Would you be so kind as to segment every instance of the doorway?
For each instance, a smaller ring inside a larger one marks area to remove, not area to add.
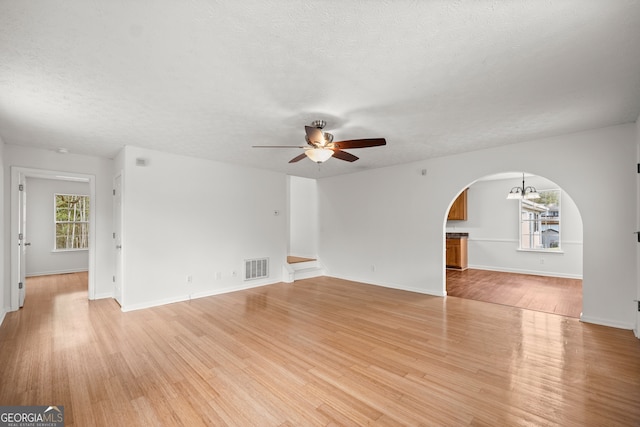
[[[510,200],[506,198],[511,188],[522,185],[522,172],[486,176],[470,184],[466,193],[466,207],[468,211],[465,220],[445,220],[444,234],[450,236],[454,234],[467,236],[468,270],[446,268],[445,273],[445,293],[449,295],[565,315],[579,318],[582,310],[582,219],[577,207],[569,195],[555,183],[543,177],[527,174],[525,186],[533,186],[541,193],[559,189],[558,212],[552,209],[545,211],[545,203],[542,199],[533,206],[541,212],[542,221],[534,227],[540,238],[541,248],[523,248],[520,235],[529,233],[523,224],[523,206],[518,200]],[[550,248],[542,247],[546,228],[538,225],[552,224],[554,239]]]
[[[28,178],[79,182],[88,184],[88,191],[90,200],[95,201],[95,176],[63,171],[46,170],[17,167],[13,166],[11,170],[11,231],[10,236],[12,244],[10,248],[11,264],[10,310],[14,311],[19,309],[25,294],[26,278],[26,261],[30,247],[26,220],[26,212],[29,208],[28,198],[27,194],[29,190],[27,185]],[[89,209],[88,262],[87,271],[88,277],[88,299],[95,299],[95,209]]]

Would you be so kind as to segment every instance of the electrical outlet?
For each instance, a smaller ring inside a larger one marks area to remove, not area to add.
[[[187,275],[186,278],[187,283],[192,283],[193,280],[191,279],[193,279],[191,275]]]

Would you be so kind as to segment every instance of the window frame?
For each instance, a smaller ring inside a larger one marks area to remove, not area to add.
[[[53,202],[53,247],[52,252],[64,252],[87,251],[89,250],[89,231],[90,223],[91,199],[89,195],[85,194],[61,193],[54,193]],[[82,197],[86,199],[87,206],[86,219],[85,221],[60,221],[57,219],[58,207],[57,201],[59,196],[63,196]],[[86,231],[86,246],[82,247],[62,248],[58,248],[58,224],[84,224],[84,228]]]
[[[537,216],[536,216],[534,212],[529,212],[530,214],[534,214],[534,233],[538,230],[540,242],[544,242],[543,232],[549,229],[557,229],[558,234],[557,243],[557,247],[523,247],[523,238],[525,235],[523,225],[524,221],[532,221],[523,219],[523,203],[526,199],[520,199],[518,206],[518,251],[528,252],[551,253],[563,253],[562,246],[562,188],[551,188],[538,191],[539,195],[546,192],[557,192],[557,215],[548,217],[546,218],[552,218],[557,221],[557,227],[553,228],[549,226],[546,229],[543,224],[544,218],[541,210]],[[529,201],[535,203],[536,203],[536,199]]]

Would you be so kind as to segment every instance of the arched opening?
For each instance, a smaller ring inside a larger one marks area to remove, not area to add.
[[[508,172],[481,177],[461,190],[451,202],[449,213],[459,209],[459,196],[464,194],[466,214],[464,220],[458,215],[447,216],[444,222],[444,236],[446,240],[445,291],[447,295],[501,304],[573,317],[580,317],[582,310],[582,240],[583,229],[581,215],[571,196],[556,183],[544,177],[528,174],[520,172]],[[525,189],[531,186],[540,194],[541,198],[506,198],[514,187],[516,193]],[[461,259],[460,263],[453,262],[454,255]]]

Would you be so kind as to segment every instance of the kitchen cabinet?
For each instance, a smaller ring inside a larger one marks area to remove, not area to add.
[[[466,233],[447,233],[446,244],[446,267],[451,269],[466,270],[468,267],[468,259],[467,250],[468,242]]]
[[[467,220],[467,195],[468,189],[465,189],[456,199],[452,205],[449,211],[448,215],[447,220]]]

